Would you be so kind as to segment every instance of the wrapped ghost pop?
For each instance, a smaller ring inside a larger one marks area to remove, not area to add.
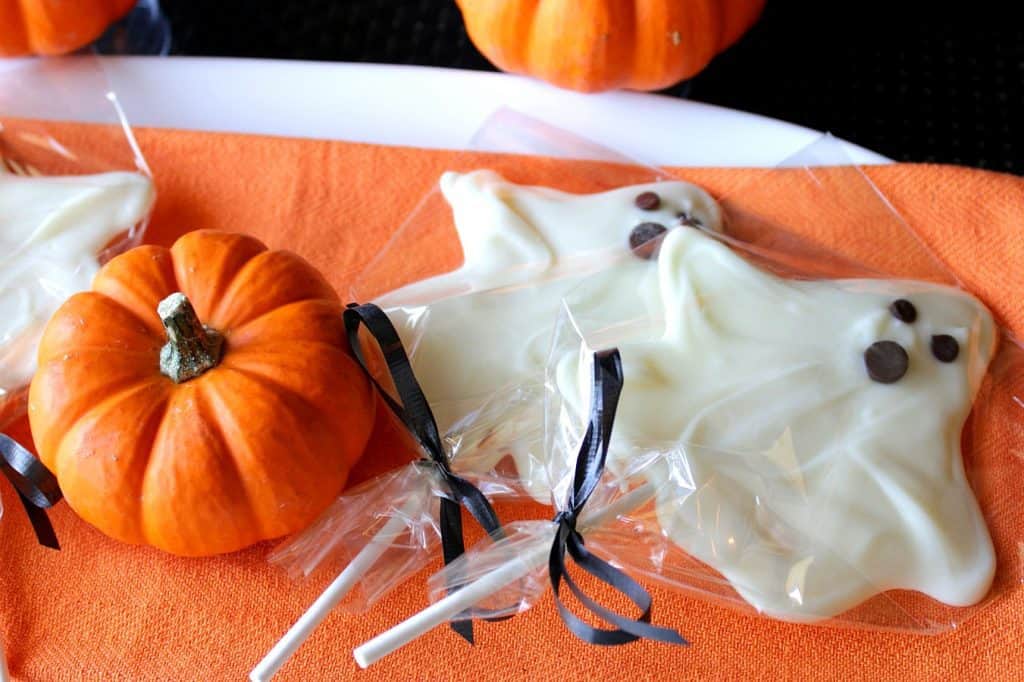
[[[987,593],[994,571],[994,552],[982,515],[963,473],[959,433],[996,347],[993,319],[983,305],[958,291],[924,283],[868,280],[789,282],[760,271],[722,243],[696,230],[675,230],[664,237],[657,263],[658,289],[632,293],[660,297],[664,310],[656,335],[620,344],[626,369],[635,378],[623,397],[612,459],[654,443],[673,442],[688,444],[686,460],[650,468],[647,476],[659,489],[655,527],[670,541],[723,575],[756,611],[787,620],[819,620],[836,616],[887,589],[913,589],[957,607],[976,603]],[[557,360],[556,379],[567,396],[581,381],[580,349]],[[599,343],[618,336],[619,319],[597,329],[577,315],[569,324]],[[593,292],[575,291],[581,316],[595,315]]]
[[[35,372],[36,348],[44,325],[60,304],[74,293],[88,289],[102,262],[140,242],[156,195],[148,168],[97,60],[86,58],[66,61],[26,61],[3,66],[0,75],[0,274],[0,429],[24,412],[24,390]],[[107,126],[64,127],[56,134],[50,121],[28,118],[40,115],[55,119],[103,121]],[[92,86],[92,97],[80,97],[84,86]],[[66,86],[73,79],[75,88]]]
[[[489,614],[516,614],[528,608],[536,599],[546,579],[550,581],[557,608],[568,629],[587,643],[606,645],[624,644],[643,638],[677,645],[687,643],[676,631],[651,624],[651,598],[643,588],[630,577],[588,549],[583,536],[649,503],[655,490],[648,482],[629,490],[629,482],[622,480],[600,490],[623,379],[622,368],[617,349],[596,352],[588,358],[589,398],[585,431],[574,444],[575,457],[565,452],[552,453],[548,460],[548,480],[560,482],[552,489],[553,505],[557,511],[552,521],[519,522],[508,529],[498,542],[476,548],[431,578],[432,606],[354,650],[358,664],[364,668],[447,620],[470,619],[478,608]],[[602,605],[582,591],[566,569],[566,554],[580,568],[628,598],[642,615],[629,618]],[[605,627],[594,627],[575,615],[559,597],[563,583]],[[608,500],[607,490],[628,489],[626,493]]]
[[[552,379],[579,411],[585,405],[586,359],[591,348],[618,345],[629,381],[622,397],[608,465],[615,472],[635,469],[634,454],[675,443],[674,456],[656,460],[641,474],[657,491],[653,508],[621,532],[601,534],[594,540],[635,572],[742,609],[793,622],[844,623],[933,633],[959,623],[996,591],[1022,579],[1007,549],[1019,541],[1006,484],[1019,464],[1010,453],[1019,448],[1020,390],[1024,353],[1009,334],[1001,334],[986,306],[962,289],[930,281],[882,277],[876,268],[859,268],[870,276],[823,278],[821,248],[810,262],[796,251],[778,253],[694,229],[668,231],[652,249],[651,280],[594,277],[566,296],[566,316],[554,345]],[[840,253],[830,268],[846,276],[852,260]],[[608,305],[611,287],[633,307]],[[851,184],[859,181],[856,169],[846,169]],[[892,236],[892,248],[902,249],[898,235]]]
[[[543,424],[544,366],[561,295],[589,271],[598,268],[622,248],[616,230],[622,222],[693,222],[719,228],[719,212],[713,199],[694,185],[675,181],[580,195],[538,187],[518,205],[510,208],[494,201],[512,185],[491,171],[462,174],[448,173],[441,179],[440,190],[421,205],[385,252],[372,263],[352,294],[358,300],[373,298],[396,328],[444,441],[444,447],[459,475],[470,478],[489,496],[514,497],[544,471]],[[341,571],[322,596],[252,673],[261,680],[273,674],[334,606],[363,610],[436,556],[439,536],[437,508],[439,487],[433,468],[414,464],[346,493],[316,524],[280,547],[270,559],[300,577],[328,566]],[[444,241],[434,232],[437,225],[451,226],[461,248],[461,266],[438,275],[435,260],[425,267],[408,253],[434,253]],[[530,325],[511,327],[499,312],[527,306]],[[632,196],[657,187],[666,198],[656,206],[634,202]],[[597,172],[586,184],[598,190],[609,185]],[[649,179],[651,170],[637,167],[633,174]],[[566,230],[548,229],[557,220],[565,220]],[[453,217],[436,221],[438,208]],[[587,229],[579,219],[591,221]]]
[[[490,490],[529,485],[548,475],[542,445],[544,364],[561,296],[588,273],[614,259],[629,241],[618,234],[622,224],[636,224],[639,236],[663,223],[687,223],[719,228],[718,206],[705,192],[685,182],[651,183],[583,196],[540,187],[510,195],[515,187],[491,171],[444,175],[440,188],[451,209],[464,263],[452,272],[426,278],[377,297],[410,353],[413,372],[423,387],[460,473],[488,474]],[[328,612],[356,586],[361,592],[346,605],[363,609],[432,559],[436,545],[436,481],[430,467],[410,466],[345,495],[318,523],[282,547],[272,558],[294,574],[307,575],[324,564],[344,567],[321,597],[253,672],[255,680],[271,676]],[[423,206],[401,232],[416,241],[435,222]],[[379,258],[369,268],[371,278],[394,285],[388,260]],[[407,252],[419,248],[400,239],[390,250],[404,269]],[[515,309],[525,312],[529,325],[512,328],[503,316]],[[498,200],[503,196],[522,197],[521,203],[509,207]],[[500,467],[510,454],[516,466],[512,471]],[[656,203],[633,199],[639,195],[660,197]],[[356,298],[373,287],[364,283],[356,288]]]

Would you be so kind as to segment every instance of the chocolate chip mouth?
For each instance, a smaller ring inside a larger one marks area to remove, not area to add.
[[[665,226],[655,222],[643,222],[633,228],[629,236],[629,247],[637,257],[649,260],[656,257],[660,248],[663,236],[669,231]]]
[[[899,344],[893,341],[884,340],[875,342],[864,351],[864,361],[869,377],[874,381],[885,384],[895,383],[905,375],[909,367],[909,357],[905,349]]]

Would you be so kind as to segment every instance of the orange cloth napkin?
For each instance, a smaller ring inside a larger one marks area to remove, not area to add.
[[[953,632],[934,637],[793,625],[745,615],[654,587],[655,622],[677,627],[695,643],[688,650],[643,642],[609,649],[581,644],[564,629],[547,594],[530,612],[504,623],[478,625],[476,648],[472,649],[443,627],[361,673],[353,662],[350,649],[425,606],[425,571],[362,617],[333,613],[281,673],[279,679],[533,679],[837,678],[842,679],[1021,679],[1024,675],[1024,589],[1011,590]],[[242,679],[318,594],[324,583],[292,583],[265,562],[271,543],[229,556],[200,560],[175,558],[151,549],[117,544],[84,523],[63,503],[51,514],[64,548],[59,554],[38,547],[10,486],[0,483],[6,514],[0,525],[0,631],[15,680],[125,679],[136,680]],[[137,132],[158,184],[159,198],[147,241],[168,245],[187,229],[208,228],[249,232],[274,247],[295,250],[324,271],[342,293],[446,168],[492,167],[514,178],[571,188],[596,172],[612,173],[623,182],[639,179],[634,170],[565,161],[384,147],[349,143],[142,129]],[[959,168],[919,165],[868,168],[867,174],[968,288],[978,294],[1018,336],[1024,331],[1024,179]],[[856,236],[849,246],[866,243],[885,257],[885,248],[855,231],[867,227],[833,216],[817,223],[813,206],[787,206],[781,196],[757,208],[777,219]],[[361,480],[408,458],[395,424],[382,417],[375,440],[354,477]],[[680,169],[675,173],[720,195],[730,195],[771,171],[743,169]],[[98,149],[115,142],[117,130],[63,124],[59,138],[73,149]],[[27,443],[27,427],[21,422],[10,433]],[[1000,556],[1002,561],[1023,562],[1023,554]]]

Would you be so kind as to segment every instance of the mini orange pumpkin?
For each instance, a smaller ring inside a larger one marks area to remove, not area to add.
[[[55,55],[71,52],[96,40],[110,24],[122,17],[136,4],[137,0],[0,0],[0,56]]]
[[[458,0],[469,36],[478,49],[496,66],[507,72],[531,75],[561,87],[588,92],[616,89],[653,90],[665,88],[697,74],[719,53],[734,43],[758,19],[765,0]]]
[[[171,249],[144,245],[112,259],[95,277],[93,291],[77,294],[64,303],[48,323],[39,346],[39,368],[29,391],[29,416],[40,459],[55,473],[69,504],[81,517],[118,541],[149,544],[175,554],[197,556],[225,553],[299,530],[310,523],[341,492],[350,469],[365,448],[374,418],[374,393],[349,351],[344,332],[341,303],[333,289],[313,267],[292,252],[268,251],[260,241],[243,235],[200,230],[181,237]]]

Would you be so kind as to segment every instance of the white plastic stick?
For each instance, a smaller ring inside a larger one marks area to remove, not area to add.
[[[359,667],[366,668],[382,658],[446,622],[487,597],[544,565],[550,550],[549,545],[539,545],[511,560],[475,581],[448,595],[385,632],[375,637],[354,650],[353,655]],[[655,486],[649,482],[633,490],[603,509],[596,509],[581,520],[580,533],[585,533],[641,506],[654,496]]]
[[[409,498],[398,513],[394,514],[334,580],[252,671],[249,678],[253,682],[265,682],[275,675],[327,616],[373,566],[406,528],[406,520],[423,501],[423,495],[416,495]],[[0,682],[5,682],[1,677]]]
[[[0,682],[10,682],[10,674],[7,666],[5,653],[2,638],[0,638]]]

